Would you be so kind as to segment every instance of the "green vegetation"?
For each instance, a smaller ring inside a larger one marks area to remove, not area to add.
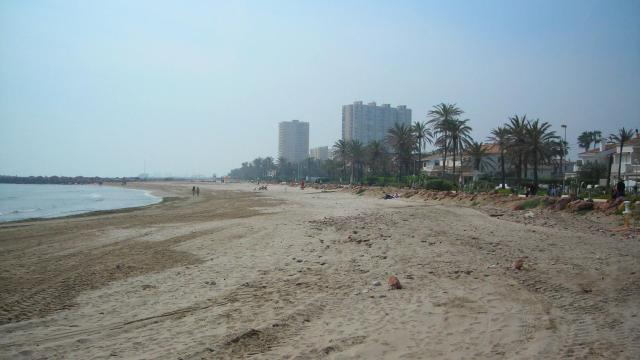
[[[427,122],[417,122],[411,125],[395,124],[382,141],[373,141],[366,145],[357,141],[337,140],[332,148],[332,159],[322,161],[309,158],[297,163],[291,163],[285,159],[257,158],[230,172],[232,178],[245,180],[290,181],[306,179],[345,184],[365,184],[373,186],[389,186],[439,190],[457,190],[462,171],[460,163],[466,167],[464,192],[494,192],[496,185],[503,184],[498,194],[522,193],[523,186],[544,184],[557,185],[562,181],[557,177],[565,170],[558,170],[563,166],[568,147],[552,129],[550,124],[539,119],[531,120],[525,115],[512,115],[506,123],[491,130],[488,139],[491,144],[476,141],[470,137],[471,128],[468,119],[460,119],[465,112],[455,104],[441,103],[429,110]],[[575,189],[581,184],[597,184],[605,175],[606,164],[585,164],[579,172],[577,181],[570,181],[571,187]],[[433,144],[440,157],[442,172],[439,177],[429,177],[421,172],[423,153],[427,144]],[[586,149],[602,141],[601,133],[597,131],[587,131],[580,135],[579,144]],[[619,142],[622,147],[632,136],[632,131],[622,128],[617,135],[611,135],[611,139]],[[543,165],[556,170],[549,179],[540,178],[539,170]],[[499,177],[482,177],[482,174],[492,173],[494,169],[499,169]],[[473,169],[474,179],[469,182],[469,168]],[[539,188],[538,195],[546,195],[546,189]],[[453,158],[453,163],[447,161],[448,156]],[[499,157],[490,157],[498,151]]]
[[[446,169],[447,155],[451,152],[453,155],[453,167],[452,172],[455,178],[455,173],[456,155],[461,153],[472,140],[470,135],[471,127],[467,125],[468,119],[460,120],[459,116],[465,112],[454,104],[448,104],[443,103],[433,106],[433,109],[429,111],[428,116],[432,119],[427,123],[432,126],[436,146],[443,154],[442,173],[442,177],[445,177]]]
[[[589,151],[592,143],[594,147],[602,141],[602,135],[601,131],[585,131],[578,136],[578,144],[580,147],[585,149],[585,151]]]
[[[632,139],[634,134],[632,129],[625,129],[624,127],[619,130],[617,134],[611,134],[610,139],[615,142],[620,144],[620,154],[624,153],[622,152],[625,143]],[[618,173],[616,178],[621,179],[622,160],[622,156],[619,156]]]
[[[520,206],[523,210],[539,207],[541,203],[541,199],[539,198],[533,198],[535,199],[526,200],[521,203]]]
[[[587,163],[582,165],[578,173],[578,181],[586,183],[584,184],[594,185],[598,184],[600,179],[607,177],[607,166],[603,163]]]

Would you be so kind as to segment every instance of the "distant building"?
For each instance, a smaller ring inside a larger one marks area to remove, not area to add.
[[[350,105],[344,105],[342,109],[342,137],[344,141],[357,140],[361,142],[365,145],[375,140],[384,142],[389,130],[397,123],[411,126],[411,110],[404,105],[400,105],[394,108],[387,104],[383,104],[378,107],[374,101],[365,105],[361,101],[357,101]]]
[[[614,182],[618,181],[618,171],[620,163],[620,157],[622,157],[620,171],[622,180],[633,180],[637,181],[640,177],[640,134],[636,133],[635,137],[625,143],[621,151],[619,143],[601,143],[599,147],[595,147],[587,151],[578,154],[579,159],[574,168],[574,173],[580,172],[581,167],[590,163],[600,163],[608,166],[611,160],[611,176],[610,181]],[[600,184],[605,184],[607,179],[603,179]]]
[[[309,157],[319,160],[327,160],[329,157],[329,150],[328,146],[321,146],[314,148],[310,149],[309,153]]]
[[[279,158],[285,158],[288,162],[296,163],[305,160],[309,153],[309,122],[301,122],[297,120],[279,122],[279,149],[278,154]]]
[[[615,144],[615,152],[613,155],[613,161],[611,171],[611,181],[625,180],[624,181],[632,179],[637,181],[640,177],[640,135],[636,131],[636,136],[632,139],[624,143],[623,149],[621,151],[619,143]],[[620,167],[621,179],[616,178]],[[622,163],[619,168],[620,158],[622,158]]]
[[[431,154],[424,154],[421,159],[422,163],[421,170],[429,175],[436,176],[442,173],[444,163],[445,172],[451,173],[455,164],[456,173],[461,173],[465,177],[472,177],[476,179],[481,176],[487,176],[496,178],[501,176],[501,156],[500,145],[493,143],[487,143],[482,145],[485,153],[482,166],[477,170],[473,168],[471,160],[469,156],[465,153],[461,159],[458,155],[454,165],[452,153],[449,153],[445,161],[443,154],[437,151]],[[560,181],[563,176],[568,177],[574,167],[574,163],[566,159],[561,160],[555,157],[552,161],[543,163],[538,166],[538,179]],[[505,171],[508,177],[516,177],[515,170],[515,164],[511,161],[509,156],[505,156]],[[523,176],[523,180],[532,180],[534,175],[531,166],[528,171]]]

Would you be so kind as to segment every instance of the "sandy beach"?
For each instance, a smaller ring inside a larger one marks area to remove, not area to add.
[[[534,359],[583,358],[640,359],[640,239],[615,237],[580,226],[543,226],[504,220],[470,207],[415,199],[384,200],[345,192],[270,186],[268,191],[255,192],[250,184],[200,184],[201,196],[192,198],[189,183],[151,183],[131,185],[151,190],[166,201],[145,208],[42,221],[0,224],[0,358],[35,359],[204,359],[244,358],[267,359]],[[390,291],[386,280],[394,274],[404,288]],[[513,260],[526,256],[522,271],[512,270]]]

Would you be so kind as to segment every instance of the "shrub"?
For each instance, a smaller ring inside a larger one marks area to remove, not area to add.
[[[449,191],[456,189],[456,185],[452,182],[444,179],[436,178],[426,179],[421,185],[424,188],[428,190]]]
[[[537,198],[533,198],[535,199],[526,200],[521,203],[520,204],[520,205],[523,211],[524,210],[534,208],[539,206],[541,202],[541,199]]]
[[[579,182],[584,182],[588,184],[598,184],[599,180],[606,177],[608,169],[605,163],[587,163],[583,165],[577,173]]]

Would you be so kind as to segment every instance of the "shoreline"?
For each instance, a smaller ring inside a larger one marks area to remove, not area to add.
[[[637,358],[640,352],[638,345],[640,284],[640,239],[615,238],[569,222],[552,226],[542,223],[518,223],[493,217],[450,198],[447,203],[408,198],[386,200],[339,191],[324,192],[273,185],[267,191],[253,192],[253,184],[202,185],[200,198],[191,198],[191,183],[165,183],[147,185],[173,201],[132,211],[37,222],[27,227],[0,228],[0,357],[107,358],[221,359],[254,356],[269,358],[423,358],[426,352],[433,358],[537,358],[580,357]],[[403,289],[390,291],[385,285],[392,274],[400,280]],[[523,257],[523,270],[513,270],[513,261]]]
[[[111,214],[134,211],[137,209],[142,209],[150,206],[159,205],[167,201],[174,201],[162,196],[153,193],[153,190],[150,190],[143,187],[138,187],[132,186],[129,190],[143,191],[155,198],[160,199],[156,202],[145,205],[121,207],[111,209],[82,211],[67,215],[61,215],[46,217],[37,217],[5,221],[0,221],[0,227],[7,225],[29,222],[39,222],[51,220],[74,218],[106,214]],[[48,185],[71,186],[106,186],[118,188],[123,188],[115,183],[107,183],[102,185],[94,184],[72,184],[68,185],[66,184],[12,184],[15,185]]]

